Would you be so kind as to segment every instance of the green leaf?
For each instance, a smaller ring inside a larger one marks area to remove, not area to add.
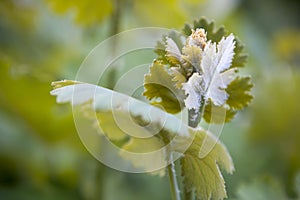
[[[184,72],[181,68],[177,67],[173,67],[169,70],[171,70],[171,74],[173,78],[172,77],[172,82],[173,80],[176,84],[175,83],[176,88],[181,89],[182,89],[182,84],[186,82],[186,76],[182,75],[184,74]]]
[[[219,199],[223,199],[227,197],[225,187],[225,183],[220,171],[220,167],[226,170],[226,172],[231,173],[234,171],[233,163],[229,154],[225,147],[213,136],[203,131],[197,131],[196,135],[192,144],[189,149],[185,152],[184,157],[181,159],[182,173],[185,189],[186,191],[191,192],[195,191],[196,197],[200,200]],[[204,153],[205,157],[200,155]]]
[[[162,106],[167,112],[171,113],[175,113],[180,112],[182,108],[181,103],[182,105],[182,97],[184,97],[183,91],[179,89],[174,85],[177,83],[172,80],[173,78],[168,70],[165,66],[158,61],[154,61],[154,62],[150,68],[150,73],[145,76],[144,84],[145,90],[144,94],[149,100],[153,100],[152,103],[153,105]]]
[[[203,117],[204,118],[206,122],[210,123],[221,124],[219,123],[229,122],[233,119],[236,113],[236,111],[229,108],[225,108],[224,106],[218,106],[214,105],[210,100],[205,106]]]
[[[244,48],[244,44],[242,44],[242,43],[237,37],[235,38],[236,46],[234,50],[235,55],[232,62],[231,68],[239,67],[243,67],[246,63],[248,58],[248,54],[244,53],[243,52]]]
[[[106,112],[101,112],[97,113],[97,117],[99,125],[107,137],[112,140],[122,140],[126,138],[127,137],[126,133],[119,128],[114,119],[112,112],[108,111]]]
[[[187,36],[188,36],[192,33],[192,29],[195,30],[198,28],[203,28],[206,30],[207,34],[207,39],[212,41],[214,42],[218,42],[224,37],[229,35],[229,33],[223,26],[215,29],[215,25],[214,21],[209,21],[205,18],[204,17],[199,20],[195,20],[193,26],[189,24],[185,24],[184,28],[183,29],[183,33]],[[231,67],[232,68],[239,67],[243,67],[245,64],[247,60],[248,55],[244,53],[243,54],[244,46],[238,38],[235,38],[235,43],[236,46],[234,51],[235,53]]]
[[[249,77],[238,77],[230,83],[226,89],[226,93],[227,92],[229,96],[226,103],[230,106],[230,108],[237,110],[239,110],[249,105],[249,104],[253,98],[253,96],[249,93],[253,85],[250,81],[251,81],[251,78]]]

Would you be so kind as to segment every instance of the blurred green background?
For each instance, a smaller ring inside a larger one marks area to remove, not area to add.
[[[254,199],[262,200],[267,199],[300,199],[300,13],[300,2],[296,0],[250,0],[152,0],[72,0],[44,0],[40,1],[28,0],[0,0],[0,199],[6,200],[21,199],[82,199],[86,200],[99,199],[111,200],[156,199],[170,199],[169,185],[166,177],[151,176],[143,174],[126,174],[107,168],[92,157],[81,143],[74,126],[70,105],[56,105],[55,98],[49,95],[51,88],[50,83],[55,80],[66,79],[74,79],[80,64],[92,48],[105,39],[121,31],[139,27],[150,26],[181,29],[185,23],[203,16],[216,21],[218,26],[223,24],[246,44],[246,50],[249,54],[249,63],[242,73],[251,74],[256,87],[253,91],[255,98],[250,107],[241,112],[233,122],[225,126],[221,139],[227,147],[233,158],[236,169],[234,174],[225,177],[229,199],[249,200]],[[113,86],[111,82],[107,85]]]

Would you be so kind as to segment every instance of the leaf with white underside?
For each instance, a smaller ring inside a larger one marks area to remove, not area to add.
[[[231,33],[227,38],[223,38],[219,43],[216,49],[216,43],[210,43],[205,47],[201,64],[203,71],[203,77],[206,91],[205,92],[205,98],[208,99],[210,98],[216,105],[220,105],[224,104],[226,100],[228,95],[224,90],[227,86],[233,79],[234,69],[227,70],[231,65],[234,54],[235,43],[234,42],[234,37]]]
[[[209,42],[204,49],[202,58],[201,63],[202,74],[194,74],[190,79],[194,77],[194,75],[197,76],[197,80],[202,83],[197,84],[205,89],[201,91],[193,90],[190,86],[196,85],[195,80],[189,81],[187,83],[183,84],[186,95],[187,93],[187,98],[185,99],[186,107],[190,109],[197,107],[199,108],[199,101],[194,101],[195,95],[194,93],[197,93],[199,97],[204,95],[205,100],[211,99],[215,105],[219,106],[224,104],[228,97],[228,95],[225,90],[228,84],[232,81],[234,77],[235,69],[229,69],[234,55],[235,42],[234,41],[234,37],[232,34],[227,37],[223,37],[222,39],[218,44]]]
[[[176,65],[176,64],[180,64],[181,58],[181,52],[177,45],[172,38],[166,37],[166,47],[165,52],[166,50],[166,55],[165,55],[169,62]]]
[[[214,105],[211,101],[208,101],[205,106],[203,117],[204,118],[206,122],[211,123],[220,124],[218,123],[230,122],[234,117],[238,110],[240,110],[249,105],[253,97],[250,91],[252,89],[253,85],[251,82],[251,78],[248,76],[243,77],[237,76],[227,87],[226,89],[225,89],[228,95],[228,98],[225,105],[219,106]]]
[[[184,176],[184,180],[189,190],[196,189],[198,199],[210,199],[207,197],[212,197],[216,199],[223,199],[226,195],[224,181],[219,169],[222,168],[231,173],[233,170],[233,164],[230,156],[223,144],[218,141],[213,135],[200,128],[195,129],[188,126],[174,116],[165,112],[158,108],[135,99],[123,94],[118,93],[108,89],[90,84],[74,82],[75,85],[69,85],[59,88],[60,82],[56,82],[52,85],[55,89],[50,94],[57,96],[57,103],[64,103],[70,102],[73,106],[86,108],[87,102],[90,102],[90,109],[94,110],[97,114],[105,114],[109,113],[115,116],[109,119],[118,121],[118,123],[109,123],[111,127],[105,132],[112,132],[116,129],[123,131],[132,138],[120,148],[124,150],[140,153],[151,152],[160,148],[164,143],[164,138],[171,139],[169,151],[163,151],[157,156],[150,157],[151,161],[147,160],[143,162],[135,157],[120,154],[123,158],[132,162],[134,166],[151,171],[153,164],[158,166],[164,162],[165,154],[174,151],[184,155],[182,163],[182,172]],[[131,135],[141,136],[139,137],[153,135],[154,137],[139,139]],[[163,171],[155,170],[152,172],[161,174]],[[209,152],[202,146],[212,150]],[[205,157],[200,156],[204,154],[199,151],[204,151]],[[111,133],[104,133],[109,136]],[[202,144],[205,140],[205,145]]]
[[[198,111],[201,105],[201,99],[204,94],[204,90],[205,90],[203,83],[203,77],[198,73],[194,73],[189,79],[186,83],[183,84],[183,87],[182,87],[185,92],[186,95],[188,95],[186,99],[184,100],[185,104],[188,109],[194,109]]]
[[[171,52],[172,54],[176,52],[176,56],[178,55],[178,51],[179,49],[179,53],[182,48],[184,44],[184,37],[179,32],[172,30],[167,35],[163,36],[162,41],[158,41],[156,46],[154,52],[158,55],[157,60],[161,61],[163,64],[172,65],[174,64],[168,59],[171,58],[167,56],[168,52],[166,50],[167,47],[169,49],[169,53]],[[169,43],[173,46],[168,46],[167,38],[169,41]],[[177,62],[178,61],[174,62],[177,63]],[[173,41],[170,41],[171,40]]]

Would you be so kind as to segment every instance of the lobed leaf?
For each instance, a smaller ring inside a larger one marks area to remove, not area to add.
[[[211,135],[205,139],[208,133],[201,131],[197,131],[196,135],[192,144],[189,149],[185,152],[184,156],[181,160],[181,167],[185,190],[190,193],[195,192],[196,198],[200,200],[201,199],[223,199],[227,197],[225,187],[225,183],[220,171],[220,167],[226,170],[226,172],[231,173],[234,171],[232,160],[226,149],[215,137]],[[203,146],[210,146],[214,145],[206,156],[202,157],[198,155],[203,151]]]
[[[252,78],[248,77],[236,77],[228,86],[226,89],[226,91],[228,94],[229,95],[226,103],[233,109],[238,110],[239,110],[249,105],[249,104],[253,98],[253,97],[250,93],[250,91],[253,86],[254,85],[250,82]]]
[[[185,78],[184,73],[182,69],[178,67],[174,67],[170,68],[172,79],[173,82],[174,80],[176,88],[181,89],[182,89],[182,84],[186,82],[186,76]]]
[[[182,91],[176,87],[176,83],[173,79],[173,76],[171,76],[171,72],[168,72],[166,68],[162,63],[158,61],[154,61],[151,67],[150,65],[150,73],[145,75],[144,83],[145,91],[143,95],[148,99],[151,100],[153,105],[162,106],[167,112],[171,113],[175,113],[180,112],[182,108],[181,104],[182,104],[181,100],[184,95]]]
[[[248,58],[248,54],[247,54],[243,52],[244,48],[244,44],[242,44],[240,40],[237,38],[235,38],[236,47],[235,47],[234,51],[235,55],[232,62],[231,68],[242,67],[246,64]]]

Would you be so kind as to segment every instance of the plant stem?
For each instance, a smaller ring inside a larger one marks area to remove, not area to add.
[[[180,197],[180,192],[177,181],[176,177],[176,173],[175,166],[174,162],[172,162],[168,165],[167,169],[168,171],[170,187],[172,196],[172,200],[178,200],[182,199]],[[172,153],[170,156],[170,160],[172,160]]]
[[[204,112],[204,103],[205,101],[203,96],[201,99],[201,108],[200,106],[199,111],[193,110],[195,109],[188,110],[188,125],[193,128],[196,128],[200,122],[202,117],[202,113]],[[193,200],[194,198],[193,191],[187,191],[185,187],[184,188],[184,192],[185,200]]]
[[[110,27],[110,31],[109,35],[112,36],[113,36],[119,33],[120,29],[121,11],[121,4],[122,4],[121,0],[114,0],[113,3],[113,8],[114,8],[111,16]],[[112,67],[109,72],[109,82],[107,88],[112,89],[113,89],[114,86],[116,81],[116,71],[115,67]],[[111,54],[114,57],[116,53],[116,49],[118,44],[118,39],[119,38],[115,37],[113,38],[112,39]]]

